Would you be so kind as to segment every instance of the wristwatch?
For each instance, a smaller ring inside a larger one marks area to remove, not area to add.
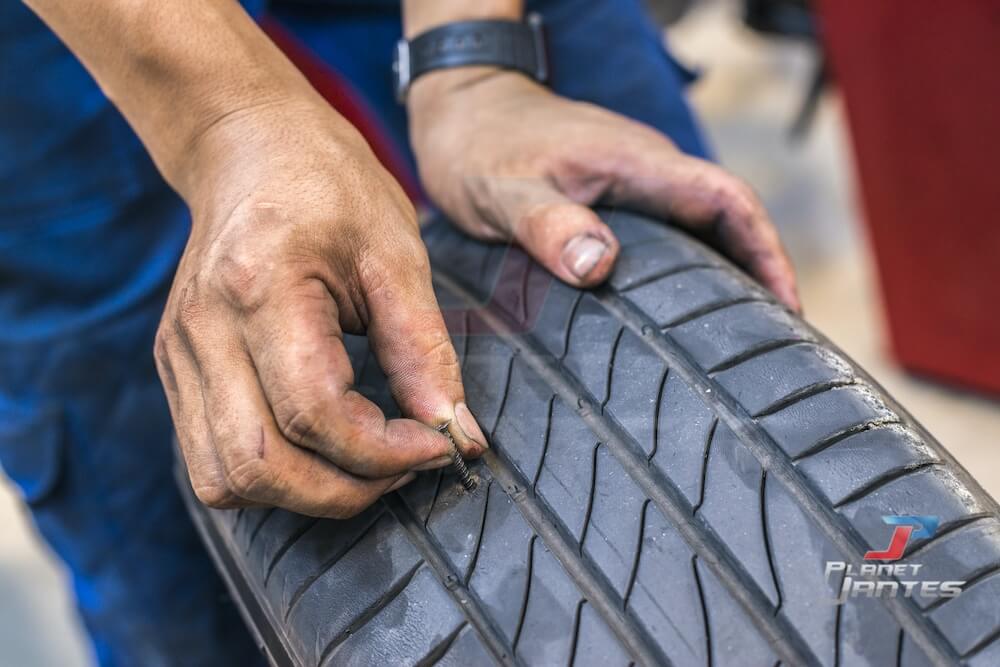
[[[434,70],[473,65],[489,65],[521,72],[544,84],[549,77],[541,15],[531,12],[524,22],[509,20],[478,20],[450,23],[432,29],[419,35],[410,41],[403,39],[398,42],[393,67],[397,100],[404,103],[410,86],[419,76]]]

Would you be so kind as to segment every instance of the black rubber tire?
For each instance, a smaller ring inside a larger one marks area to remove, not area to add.
[[[919,425],[844,355],[716,253],[668,226],[620,212],[602,214],[622,240],[623,254],[608,286],[584,293],[557,282],[517,250],[473,243],[439,221],[425,231],[440,301],[462,358],[469,404],[492,439],[492,452],[471,467],[481,480],[476,492],[466,492],[450,471],[426,473],[350,521],[317,520],[277,510],[217,511],[198,506],[184,482],[193,515],[264,649],[276,664],[317,665],[491,664],[857,665],[1000,664],[1000,527],[997,504]],[[882,515],[938,515],[941,526],[932,539],[913,539],[903,562],[924,563],[918,579],[968,580],[964,592],[954,599],[877,598],[832,605],[838,583],[824,580],[827,559],[860,563],[866,550],[886,547],[889,532]],[[348,341],[362,390],[392,414],[398,414],[363,337]]]

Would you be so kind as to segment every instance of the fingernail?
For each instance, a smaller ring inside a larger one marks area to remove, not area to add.
[[[443,455],[414,467],[412,470],[417,471],[421,471],[432,470],[444,467],[450,464],[452,460],[450,455]]]
[[[411,471],[407,473],[386,490],[382,495],[389,493],[398,489],[413,481],[416,477],[416,473]]]
[[[585,235],[580,235],[572,239],[565,245],[561,259],[570,272],[579,279],[584,279],[594,268],[608,249],[608,244],[596,237]]]
[[[455,405],[455,418],[458,425],[468,439],[472,440],[484,448],[489,448],[486,439],[476,420],[467,406],[464,402],[460,402]]]

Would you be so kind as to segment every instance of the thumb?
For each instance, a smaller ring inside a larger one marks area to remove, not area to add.
[[[363,286],[369,316],[368,335],[372,350],[388,380],[391,391],[404,415],[434,427],[449,423],[448,431],[464,457],[479,457],[488,446],[485,436],[466,404],[460,365],[434,294],[426,249],[418,237],[406,242],[406,251],[387,254],[388,261],[379,263],[379,270],[370,272],[378,277],[368,286]]]
[[[515,181],[496,189],[497,197],[504,200],[499,207],[500,225],[507,228],[514,241],[536,260],[564,282],[577,287],[590,287],[602,283],[610,275],[619,251],[619,243],[610,228],[588,207],[574,202],[547,182]]]

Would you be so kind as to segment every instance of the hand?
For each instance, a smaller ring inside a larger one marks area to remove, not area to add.
[[[437,71],[419,78],[411,88],[409,99],[411,135],[423,183],[433,200],[470,235],[489,240],[512,239],[555,275],[573,286],[594,286],[608,278],[620,247],[611,230],[587,207],[600,201],[664,217],[709,239],[793,309],[799,309],[793,268],[763,207],[748,185],[711,163],[682,154],[670,140],[651,128],[595,106],[563,99],[520,74],[479,67]]]
[[[471,458],[484,452],[485,438],[465,404],[459,366],[431,287],[429,264],[412,205],[353,128],[321,102],[260,106],[227,116],[201,134],[191,151],[191,191],[183,192],[192,210],[193,226],[157,336],[155,354],[195,493],[209,506],[275,505],[310,515],[343,518],[357,513],[387,491],[411,480],[413,471],[447,465],[451,446],[447,437],[430,426],[448,422],[462,454]],[[354,376],[342,341],[343,332],[366,333],[405,419],[386,420],[380,410],[353,388]]]

